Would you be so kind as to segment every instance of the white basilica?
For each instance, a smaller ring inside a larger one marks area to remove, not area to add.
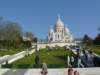
[[[70,32],[68,27],[65,27],[64,23],[63,22],[60,17],[59,15],[57,18],[57,20],[55,24],[54,28],[52,28],[49,30],[48,37],[48,42],[59,42],[68,43],[73,42],[73,38],[71,33]]]
[[[76,44],[71,33],[70,32],[68,27],[65,27],[64,23],[63,22],[60,17],[59,15],[57,18],[57,20],[55,24],[54,28],[50,28],[49,30],[47,39],[48,39],[46,43],[39,43],[38,41],[37,46],[37,50],[44,48],[46,48],[46,46],[53,47],[58,46],[62,47],[65,46],[76,45]]]

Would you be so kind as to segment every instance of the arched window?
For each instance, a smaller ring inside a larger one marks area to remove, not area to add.
[[[58,34],[58,38],[59,40],[59,36]]]
[[[53,38],[51,36],[50,41],[53,41]]]

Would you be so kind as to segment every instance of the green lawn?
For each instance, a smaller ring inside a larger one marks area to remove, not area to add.
[[[9,55],[15,54],[21,51],[13,49],[12,49],[11,50],[1,51],[0,52],[0,56]]]
[[[28,66],[28,68],[32,68],[34,64],[35,64],[34,59],[36,55],[39,55],[40,59],[40,61],[41,65],[44,61],[45,62],[49,65],[56,65],[54,66],[60,65],[60,67],[67,67],[67,55],[71,55],[71,52],[67,50],[67,51],[63,49],[59,49],[61,48],[57,49],[54,49],[50,50],[52,49],[48,50],[46,49],[38,51],[37,51],[31,55],[30,56],[26,56],[23,58],[17,61],[12,63],[11,66],[12,64],[12,68],[18,68],[18,65],[24,65],[25,63],[25,65],[29,64],[31,66]]]
[[[26,49],[11,49],[7,50],[0,50],[0,56],[9,55],[15,54],[24,50],[28,50]],[[29,51],[33,49],[31,48],[28,49]]]

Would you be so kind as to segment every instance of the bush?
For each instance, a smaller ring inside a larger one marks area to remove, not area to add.
[[[6,65],[1,65],[2,68],[12,68],[12,65],[10,64],[4,64]]]
[[[62,64],[48,64],[48,68],[61,68],[66,66]]]
[[[37,65],[36,63],[35,65],[34,63],[33,68],[41,68],[42,66],[42,64]]]
[[[30,68],[32,66],[29,64],[20,64],[16,66],[19,68]]]

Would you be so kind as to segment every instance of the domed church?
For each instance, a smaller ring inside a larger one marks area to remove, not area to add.
[[[63,22],[60,17],[59,15],[57,18],[57,20],[54,27],[49,29],[48,35],[46,43],[44,42],[45,43],[41,42],[43,43],[39,42],[37,44],[37,50],[44,48],[46,48],[48,46],[52,48],[53,47],[57,46],[62,47],[66,46],[67,47],[74,45],[77,45],[74,40],[72,35],[71,32],[70,32],[68,27],[65,27],[64,23]]]
[[[57,18],[57,20],[55,24],[54,28],[50,28],[48,34],[48,42],[50,42],[54,43],[52,42],[57,43],[69,43],[73,42],[73,37],[71,33],[70,32],[68,27],[65,27],[64,23],[63,22],[60,17],[59,15]]]

